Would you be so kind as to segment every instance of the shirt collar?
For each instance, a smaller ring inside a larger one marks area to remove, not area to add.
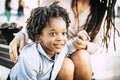
[[[37,46],[36,46],[39,53],[40,54],[41,54],[51,61],[53,61],[57,59],[58,54],[55,54],[54,59],[49,58],[46,52],[45,52],[40,44],[40,43],[37,42]]]

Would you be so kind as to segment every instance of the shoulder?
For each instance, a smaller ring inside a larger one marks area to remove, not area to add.
[[[22,58],[26,60],[26,59],[31,61],[32,60],[38,59],[40,55],[39,54],[36,47],[36,43],[31,43],[33,44],[27,44],[23,49],[20,54],[19,58]]]
[[[32,52],[36,49],[36,43],[31,43],[29,44],[28,44],[25,46],[21,52],[22,53],[31,54],[29,52],[33,53]]]
[[[37,43],[34,43],[26,45],[22,51],[19,56],[18,62],[21,63],[26,64],[23,66],[30,67],[32,68],[30,69],[34,69],[38,71],[39,69],[39,68],[41,61],[40,56],[38,52],[36,47]]]

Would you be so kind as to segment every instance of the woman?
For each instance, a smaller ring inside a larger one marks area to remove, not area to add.
[[[90,62],[89,53],[93,54],[94,53],[100,48],[101,44],[105,45],[108,50],[108,43],[107,43],[109,39],[111,34],[110,34],[112,29],[115,29],[113,30],[117,31],[114,25],[114,17],[115,19],[114,12],[114,8],[116,1],[117,0],[69,0],[69,2],[62,0],[64,1],[60,0],[60,5],[67,9],[67,11],[71,14],[69,14],[71,21],[71,22],[70,26],[68,30],[68,34],[69,38],[72,38],[77,36],[78,34],[81,35],[82,39],[79,42],[80,45],[78,50],[73,53],[75,54],[71,55],[71,57],[72,60],[75,65],[77,64],[78,65],[73,67],[75,67],[74,75],[74,79],[77,80],[81,79],[84,80],[91,80],[92,70]],[[18,59],[17,52],[17,45],[20,45],[20,50],[22,49],[23,45],[25,45],[26,44],[22,42],[25,42],[24,39],[16,36],[16,38],[11,42],[10,46],[15,46],[12,48],[10,47],[10,56],[12,61],[17,62],[17,57]],[[41,6],[43,6],[51,4],[55,0],[50,0],[49,2],[46,0],[46,2],[45,0]],[[89,35],[91,39],[89,43],[88,41],[87,44],[85,40],[87,34],[86,35],[86,30]],[[60,73],[64,73],[64,70],[62,66]],[[20,36],[24,37],[21,33],[17,35]],[[64,77],[60,75],[59,75],[59,77]],[[85,31],[82,31],[81,33],[81,30],[85,30]],[[64,64],[68,62],[63,62]],[[21,45],[22,43],[22,47]]]

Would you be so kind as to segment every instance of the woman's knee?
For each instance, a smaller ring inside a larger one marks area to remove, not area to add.
[[[71,58],[74,64],[75,68],[74,75],[75,73],[74,78],[75,80],[79,79],[82,80],[80,79],[84,80],[87,79],[85,80],[89,80],[91,78],[92,72],[91,64],[90,59],[89,53],[85,50],[78,50],[74,52],[71,56]]]
[[[64,60],[60,71],[64,71],[62,72],[67,74],[68,73],[74,73],[74,65],[73,61],[69,58],[65,58]]]
[[[90,61],[90,56],[87,50],[78,50],[74,52],[71,56],[72,60],[74,59],[75,61],[77,59],[85,61]]]
[[[73,61],[69,58],[65,58],[63,64],[64,69],[67,71],[69,70],[70,72],[70,70],[74,71],[74,65]]]
[[[89,53],[85,50],[77,50],[79,51],[75,51],[71,56],[71,58],[73,62],[75,67],[87,68],[91,69],[91,62]]]

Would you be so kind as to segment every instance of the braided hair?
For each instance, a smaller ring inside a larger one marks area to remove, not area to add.
[[[55,17],[62,17],[62,18],[65,22],[66,23],[66,27],[68,28],[70,21],[70,19],[69,19],[67,11],[63,8],[56,4],[59,2],[55,2],[48,7],[47,6],[43,7],[38,7],[32,10],[31,13],[30,17],[27,21],[27,27],[28,37],[33,41],[35,41],[36,34],[37,35],[41,34],[41,32],[46,25],[49,24],[50,24],[50,18]]]
[[[104,37],[102,42],[104,43],[102,44],[106,44],[105,45],[108,50],[108,42],[110,41],[111,31],[113,28],[114,30],[114,38],[115,36],[115,32],[117,31],[119,36],[120,36],[119,31],[116,29],[115,24],[115,12],[114,8],[115,6],[116,0],[90,0],[90,7],[91,5],[90,10],[90,14],[89,14],[87,19],[85,25],[84,29],[89,33],[91,40],[92,41],[93,41],[99,31],[100,30],[103,19],[105,18],[104,24],[103,29],[104,27],[104,35],[103,35]],[[76,1],[76,7],[78,6],[77,1],[78,3],[78,0],[73,0],[72,5],[73,6],[74,1]],[[115,43],[115,37],[114,40],[114,47],[116,50]]]

